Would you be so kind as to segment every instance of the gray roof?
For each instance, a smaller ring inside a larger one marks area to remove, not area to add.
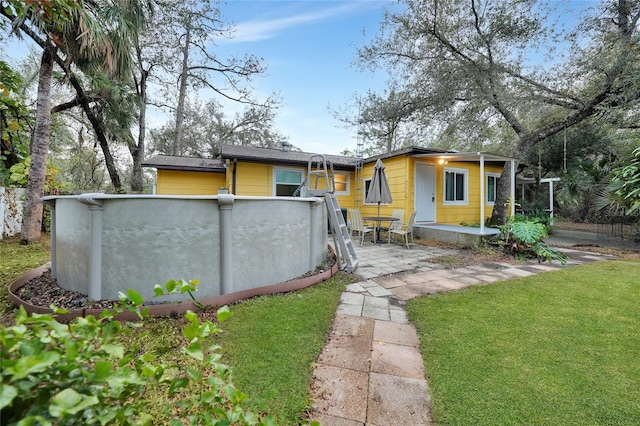
[[[219,159],[200,158],[162,155],[156,155],[142,162],[142,167],[151,167],[163,170],[199,171],[204,171],[224,173],[225,169],[224,162]]]
[[[364,163],[376,162],[378,159],[383,160],[387,158],[395,157],[401,155],[407,155],[414,156],[428,154],[438,154],[451,153],[456,151],[451,151],[440,149],[420,147],[414,146],[403,148],[387,153],[381,154],[364,159]]]
[[[267,162],[277,164],[307,166],[309,159],[316,154],[296,151],[285,151],[281,149],[261,148],[249,146],[233,145],[221,145],[221,159],[236,159],[251,162]],[[334,155],[323,155],[328,162],[332,162],[335,169],[352,170],[355,166],[357,159],[353,157],[340,156]]]

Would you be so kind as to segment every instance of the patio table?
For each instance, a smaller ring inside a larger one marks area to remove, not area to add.
[[[376,240],[373,242],[379,244],[384,242],[380,237],[380,230],[382,222],[387,222],[391,225],[392,222],[400,220],[396,217],[374,216],[363,216],[363,220],[369,221],[376,222],[375,231],[377,235]]]

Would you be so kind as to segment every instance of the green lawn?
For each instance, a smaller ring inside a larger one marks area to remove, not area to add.
[[[427,377],[431,388],[435,424],[470,425],[540,424],[548,425],[640,425],[640,262],[596,262],[596,263],[485,286],[475,286],[465,290],[412,300],[408,305],[409,320],[418,328]]]
[[[301,415],[309,408],[308,391],[315,362],[329,332],[341,293],[352,279],[351,275],[340,273],[330,280],[301,291],[285,295],[256,298],[231,307],[234,315],[220,326],[225,330],[218,343],[222,346],[223,360],[235,368],[235,385],[249,395],[248,407],[257,411],[268,412],[277,417],[278,424],[287,425],[298,424]]]
[[[14,307],[8,303],[7,297],[9,284],[31,269],[41,266],[49,260],[50,256],[49,241],[48,237],[43,237],[42,242],[38,244],[20,245],[17,239],[12,239],[0,241],[0,319],[5,319],[10,316]]]

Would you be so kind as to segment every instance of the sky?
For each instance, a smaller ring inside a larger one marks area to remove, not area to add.
[[[216,40],[215,53],[218,57],[253,55],[262,58],[267,70],[263,75],[255,77],[251,82],[256,98],[264,100],[274,92],[278,93],[281,103],[276,113],[275,128],[296,147],[308,153],[339,154],[345,149],[356,151],[356,128],[345,129],[341,122],[334,117],[331,111],[343,108],[347,103],[370,90],[383,91],[385,78],[384,73],[359,72],[353,65],[358,47],[362,47],[377,34],[385,8],[394,6],[394,0],[227,0],[220,5],[223,20],[235,26],[233,38]],[[26,56],[25,44],[12,38],[2,49],[6,59],[16,63]],[[230,118],[243,109],[244,105],[226,102],[224,98],[216,97],[225,109],[225,115]],[[171,118],[167,114],[149,112],[149,127],[159,127]],[[199,93],[197,97],[204,101],[211,97],[210,93]]]
[[[219,54],[253,54],[262,58],[267,66],[266,74],[251,82],[258,96],[264,98],[273,92],[279,92],[282,104],[277,113],[275,126],[278,131],[289,138],[289,142],[304,151],[327,154],[338,154],[346,149],[356,151],[356,128],[347,129],[333,116],[332,111],[343,108],[360,94],[364,95],[369,90],[382,91],[386,77],[383,71],[375,74],[360,71],[353,65],[357,49],[373,39],[378,32],[385,8],[393,7],[394,1],[356,0],[351,1],[333,0],[312,1],[306,0],[229,0],[220,7],[224,18],[234,23],[236,27],[233,39],[218,42]]]
[[[258,99],[265,99],[274,92],[279,93],[282,102],[276,114],[275,128],[296,147],[306,152],[329,154],[339,154],[345,150],[356,151],[356,128],[346,128],[331,112],[354,104],[358,96],[364,96],[368,90],[383,92],[387,76],[383,70],[376,73],[361,71],[354,66],[358,48],[367,45],[377,35],[386,10],[399,10],[395,0],[228,0],[220,5],[224,21],[235,24],[234,38],[216,40],[215,52],[221,58],[251,54],[262,58],[267,68],[266,73],[253,79],[251,84]],[[593,0],[564,0],[557,2],[551,1],[563,7],[581,8],[595,4]],[[217,101],[223,104],[226,116],[230,118],[243,109],[242,105],[226,102],[218,96]],[[150,114],[150,127],[160,126],[170,119],[168,115]],[[212,94],[200,93],[198,97],[205,101]]]

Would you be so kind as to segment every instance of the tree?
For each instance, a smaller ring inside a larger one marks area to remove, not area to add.
[[[28,144],[25,137],[25,125],[27,121],[27,109],[20,98],[18,93],[21,86],[21,79],[18,73],[14,72],[5,61],[0,61],[0,184],[7,180],[7,172],[14,165],[25,159],[28,154]]]
[[[613,170],[611,174],[611,186],[614,195],[620,197],[623,201],[626,208],[626,214],[631,214],[640,210],[640,145],[633,152],[629,161],[625,164]]]
[[[36,0],[28,2],[10,0],[2,2],[0,14],[12,22],[12,27],[18,34],[25,33],[34,40],[42,42],[43,49],[38,81],[37,102],[34,136],[31,146],[31,162],[27,187],[21,237],[23,243],[36,242],[40,237],[43,205],[40,200],[43,194],[47,159],[50,139],[51,109],[51,90],[53,71],[56,59],[62,60],[60,53],[64,58],[63,66],[72,63],[85,70],[104,70],[107,74],[116,75],[118,71],[126,68],[129,59],[124,34],[133,28],[132,20],[127,20],[129,9],[134,2],[92,2],[82,3],[72,0]],[[74,76],[67,76],[73,81]]]
[[[407,145],[421,144],[424,142],[415,143],[415,139],[422,139],[416,135],[417,128],[411,124],[416,117],[416,102],[421,101],[415,98],[408,92],[402,91],[398,83],[390,83],[388,89],[381,95],[372,91],[368,92],[365,99],[358,99],[357,104],[358,115],[356,117],[342,116],[338,111],[333,114],[347,124],[358,128],[359,137],[363,138],[363,142],[367,147],[367,152],[373,155],[381,153],[388,153]]]
[[[638,20],[640,16],[640,3],[630,0],[607,0],[600,4],[598,13],[585,14],[577,27],[564,32],[553,18],[549,3],[535,0],[404,0],[405,8],[397,14],[387,13],[380,36],[358,53],[361,65],[389,66],[404,84],[404,90],[420,98],[414,107],[443,121],[461,123],[455,118],[467,116],[483,117],[487,126],[505,127],[509,131],[503,134],[511,139],[511,156],[519,159],[540,142],[593,116],[605,115],[618,109],[635,105],[640,95],[639,79],[640,47],[638,40]],[[509,163],[499,180],[493,220],[504,224],[509,193]]]
[[[249,106],[232,118],[227,118],[224,114],[221,106],[213,100],[205,103],[199,102],[193,104],[188,102],[185,105],[185,129],[177,155],[208,158],[215,158],[220,152],[220,148],[222,144],[247,145],[262,147],[278,147],[288,139],[273,129],[275,116],[273,109],[265,107]],[[173,147],[175,123],[171,121],[165,125],[151,132],[152,136],[152,150],[166,155],[174,155]]]

